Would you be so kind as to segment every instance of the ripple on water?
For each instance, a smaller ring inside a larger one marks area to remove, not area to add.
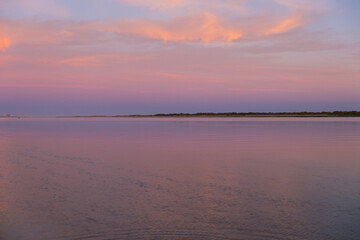
[[[204,239],[209,240],[240,240],[244,239],[249,240],[299,240],[304,239],[298,237],[286,234],[271,232],[260,232],[256,230],[244,229],[238,229],[235,231],[227,231],[223,232],[215,231],[201,230],[187,229],[159,230],[149,229],[143,228],[145,229],[135,229],[129,230],[119,229],[107,232],[101,232],[94,234],[83,234],[64,236],[58,237],[57,240],[66,240],[70,239],[75,240],[83,240],[87,239],[98,240],[123,239],[135,240],[158,239],[176,240],[181,239],[196,239],[200,240]]]

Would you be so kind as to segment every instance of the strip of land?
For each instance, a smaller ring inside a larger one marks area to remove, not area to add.
[[[218,113],[210,112],[188,113],[163,113],[148,115],[134,114],[136,115],[115,115],[109,116],[103,115],[81,116],[71,116],[69,117],[82,118],[84,117],[89,118],[93,118],[116,117],[174,117],[360,117],[360,111],[334,111],[332,112],[228,112]]]

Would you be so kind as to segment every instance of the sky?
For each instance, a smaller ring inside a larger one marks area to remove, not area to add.
[[[309,111],[360,110],[360,1],[356,0],[0,0],[0,114],[26,115],[30,116],[144,114],[182,112],[251,112]]]

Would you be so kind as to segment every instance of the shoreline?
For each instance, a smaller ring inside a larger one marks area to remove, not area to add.
[[[221,113],[179,113],[159,114],[143,115],[139,114],[129,115],[101,115],[79,116],[59,116],[56,118],[239,118],[270,117],[278,117],[282,118],[291,117],[314,117],[318,118],[337,117],[360,117],[360,111],[336,111],[332,112],[278,112],[274,113],[270,112],[267,113],[261,112],[235,113],[237,112]]]
[[[147,114],[117,115],[85,115],[65,116],[67,115],[59,116],[6,116],[0,115],[0,119],[13,119],[36,118],[40,117],[43,118],[335,118],[341,118],[360,117],[360,111],[336,111],[332,112],[249,112],[245,113],[245,112],[214,113],[210,112],[206,113],[174,113],[162,114],[164,113],[156,114]]]

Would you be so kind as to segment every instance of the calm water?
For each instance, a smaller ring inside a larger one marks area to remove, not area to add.
[[[91,239],[257,239],[355,240],[360,238],[360,119],[348,118],[313,119],[309,118],[265,119],[250,119],[0,119],[0,239],[10,240]]]

